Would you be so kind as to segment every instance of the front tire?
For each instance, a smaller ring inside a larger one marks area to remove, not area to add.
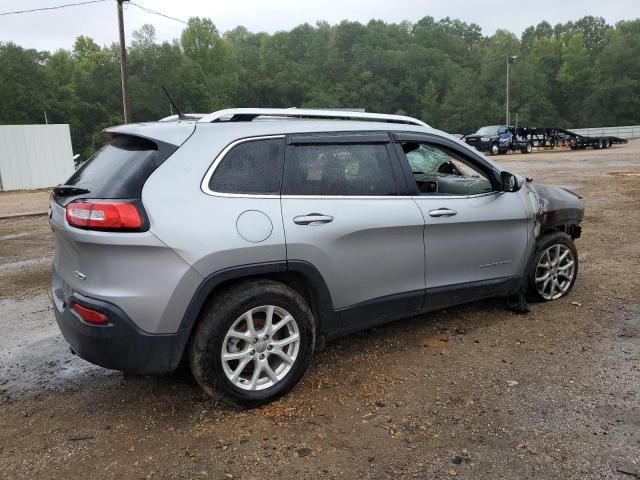
[[[547,301],[556,300],[568,294],[574,286],[578,271],[578,254],[574,243],[570,236],[562,232],[558,232],[547,236],[539,240],[536,250],[536,254],[528,275],[528,283],[529,299],[536,301]]]
[[[315,343],[315,322],[310,308],[298,293],[281,283],[268,280],[258,280],[242,283],[217,295],[206,307],[195,329],[189,348],[189,361],[194,378],[207,394],[235,407],[252,408],[268,403],[289,392],[301,379],[310,363]]]

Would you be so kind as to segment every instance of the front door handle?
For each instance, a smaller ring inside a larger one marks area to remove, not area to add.
[[[457,211],[445,208],[437,208],[439,209],[432,210],[428,212],[431,217],[449,217],[453,216],[457,214]]]
[[[297,216],[293,218],[294,223],[301,225],[316,225],[329,223],[333,221],[334,217],[317,213],[312,213],[305,215]]]

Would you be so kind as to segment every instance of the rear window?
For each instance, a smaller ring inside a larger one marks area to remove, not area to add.
[[[94,198],[140,198],[143,185],[152,172],[174,151],[176,147],[165,145],[160,146],[152,141],[139,137],[127,135],[118,135],[86,161],[70,178],[65,184],[90,191],[85,195]]]
[[[250,194],[279,194],[284,160],[284,138],[253,140],[242,143],[230,150],[217,167],[209,183],[209,189],[214,192],[225,193]]]

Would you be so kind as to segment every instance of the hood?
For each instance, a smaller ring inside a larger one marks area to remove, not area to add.
[[[474,133],[475,134],[466,135],[465,138],[471,138],[476,139],[484,137],[487,138],[492,138],[498,136],[495,134],[490,134],[482,135]]]

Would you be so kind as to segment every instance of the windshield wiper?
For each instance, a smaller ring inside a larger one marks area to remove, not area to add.
[[[71,185],[59,185],[53,188],[53,192],[57,195],[61,196],[65,196],[78,195],[90,193],[88,189],[78,187]]]

